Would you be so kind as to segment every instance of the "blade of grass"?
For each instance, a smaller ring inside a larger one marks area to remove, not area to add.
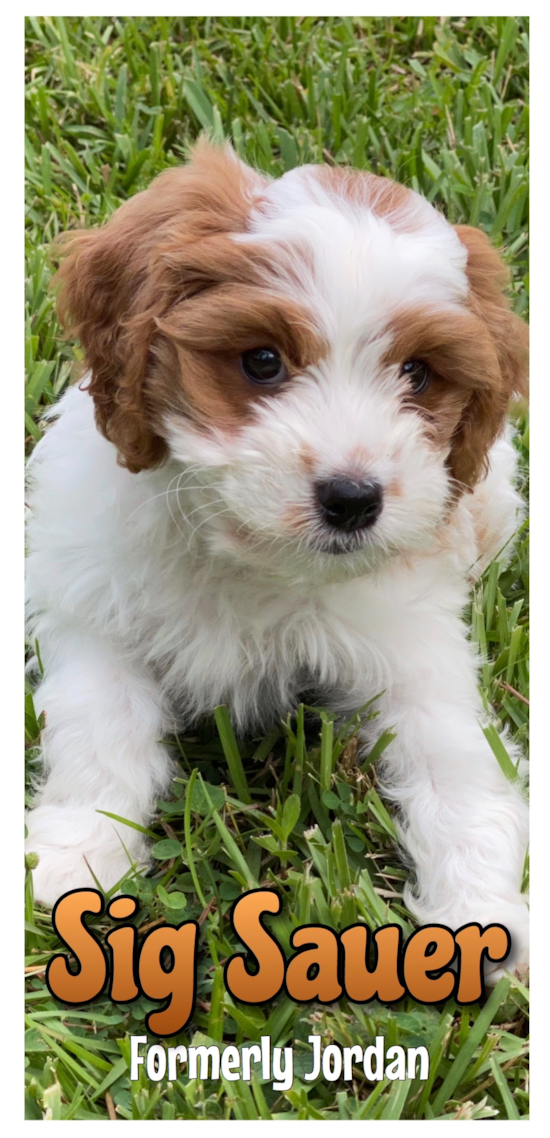
[[[220,705],[214,709],[214,717],[234,788],[239,799],[246,804],[251,804],[252,800],[248,786],[240,754],[231,723],[227,707]]]

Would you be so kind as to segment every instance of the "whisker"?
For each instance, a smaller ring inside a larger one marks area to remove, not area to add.
[[[170,490],[171,485],[178,477],[176,474],[170,481],[167,488],[158,494],[156,494],[147,499],[143,502],[139,504],[125,520],[126,525],[136,513],[151,502],[159,498],[162,498],[170,492],[175,492]]]
[[[208,516],[199,523],[199,525],[194,528],[189,538],[189,544],[200,528],[207,522],[214,519],[227,514],[231,514],[231,510],[228,508],[224,508],[224,509],[212,515]]]
[[[173,512],[171,502],[167,495],[166,500],[170,515],[174,524],[184,541],[186,540],[186,536],[180,527],[178,522]],[[181,509],[180,512],[181,515]]]
[[[217,502],[207,502],[200,505],[195,508],[189,513],[185,513],[181,511],[183,517],[186,521],[190,518],[196,513],[213,506],[222,504],[222,498]]]
[[[167,497],[168,494],[174,494],[178,495],[181,489],[185,489],[190,483],[189,477],[182,487],[181,482],[182,477],[191,473],[186,469],[173,477],[170,481],[167,488],[159,493],[151,496],[139,504],[125,520],[125,524],[131,520],[137,512],[157,499]],[[219,482],[214,482],[192,486],[192,488],[198,490],[211,489],[220,484]],[[174,482],[178,483],[177,487],[171,488]],[[204,468],[201,466],[196,466],[197,471]]]

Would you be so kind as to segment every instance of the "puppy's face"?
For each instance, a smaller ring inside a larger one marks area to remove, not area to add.
[[[304,166],[271,183],[243,165],[230,152],[201,143],[188,167],[165,172],[148,191],[133,198],[100,231],[68,236],[69,254],[61,269],[60,314],[84,343],[99,426],[118,448],[120,461],[136,472],[172,456],[186,468],[173,490],[191,542],[205,541],[212,551],[280,573],[335,579],[366,572],[388,556],[423,548],[458,496],[482,477],[488,449],[501,429],[511,394],[524,386],[526,331],[502,295],[507,273],[482,233],[463,227],[454,228],[421,197],[387,180],[350,171]]]

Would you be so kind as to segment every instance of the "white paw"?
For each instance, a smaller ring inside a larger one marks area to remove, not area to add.
[[[51,906],[67,891],[79,888],[97,887],[94,877],[104,891],[109,890],[137,865],[147,865],[147,848],[141,835],[129,827],[118,824],[89,808],[43,805],[28,813],[26,820],[28,832],[25,851],[36,853],[40,861],[33,871],[33,887],[36,900]]]
[[[469,923],[479,923],[484,927],[491,924],[502,924],[509,932],[511,939],[511,948],[507,957],[502,961],[492,961],[485,957],[484,974],[486,985],[492,987],[496,985],[502,976],[511,973],[523,980],[527,977],[529,969],[529,912],[527,896],[519,894],[516,899],[488,904],[482,901],[463,908],[456,906],[448,910],[439,909],[431,913],[419,908],[410,889],[406,887],[404,895],[408,907],[421,925],[441,924],[454,931]]]
[[[511,973],[517,976],[520,980],[525,981],[529,971],[529,911],[526,900],[521,899],[515,904],[504,904],[499,910],[499,917],[493,919],[508,929],[511,937],[511,951],[503,962],[486,961],[485,970],[485,983],[490,986],[495,986],[502,976]]]

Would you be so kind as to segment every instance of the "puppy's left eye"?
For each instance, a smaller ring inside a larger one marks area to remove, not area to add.
[[[246,377],[255,383],[268,385],[281,383],[288,378],[288,371],[278,352],[274,349],[265,347],[245,351],[241,356],[241,366]]]
[[[415,394],[419,394],[426,390],[430,382],[431,376],[429,367],[424,361],[415,359],[406,361],[402,366],[401,374],[407,376],[412,390]]]

